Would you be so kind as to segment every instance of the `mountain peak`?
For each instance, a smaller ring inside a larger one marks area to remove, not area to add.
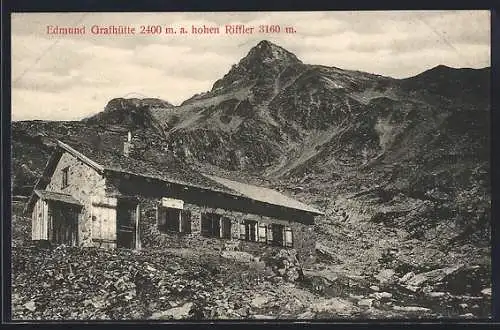
[[[264,39],[265,40],[261,40],[256,46],[258,47],[267,46],[278,46],[269,41]]]
[[[283,49],[283,48],[267,40],[261,40],[257,45],[252,48],[261,49]]]
[[[247,85],[256,79],[269,78],[275,78],[286,68],[303,64],[294,54],[283,48],[267,40],[261,40],[258,44],[251,48],[247,55],[240,60],[237,64],[233,65],[231,69],[223,78],[216,81],[211,92],[215,92],[229,86],[234,89]]]
[[[262,40],[255,46],[251,49],[246,57],[242,61],[242,62],[246,59],[254,59],[259,60],[265,63],[273,62],[278,61],[286,63],[302,63],[294,54],[283,48],[267,40]]]
[[[109,101],[104,110],[104,111],[108,111],[112,110],[121,109],[129,110],[133,108],[152,108],[156,107],[161,108],[170,108],[174,106],[172,104],[164,100],[156,98],[134,98],[136,97],[129,98],[117,97],[119,98],[114,98]]]
[[[132,127],[149,125],[150,120],[150,110],[154,108],[165,109],[171,108],[174,106],[166,101],[156,98],[145,98],[141,99],[137,98],[128,98],[118,97],[110,100],[106,105],[103,111],[91,116],[82,119],[83,122],[90,123],[126,124]]]

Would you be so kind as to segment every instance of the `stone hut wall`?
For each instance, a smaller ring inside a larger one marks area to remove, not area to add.
[[[181,187],[177,187],[158,182],[145,182],[141,180],[128,179],[128,180],[115,179],[110,181],[107,190],[108,194],[115,196],[123,195],[127,196],[134,195],[140,202],[140,219],[139,224],[140,246],[144,249],[181,248],[204,247],[218,250],[229,249],[235,249],[250,252],[257,255],[267,251],[286,248],[270,245],[265,242],[250,242],[240,239],[240,222],[247,220],[253,220],[266,225],[273,223],[283,225],[292,229],[293,235],[293,244],[292,248],[297,250],[299,257],[305,262],[314,257],[315,242],[313,233],[312,220],[304,215],[289,213],[289,219],[300,219],[303,215],[305,224],[285,219],[287,213],[274,210],[268,213],[283,215],[279,218],[262,215],[267,212],[258,205],[237,205],[238,201],[226,199],[214,193],[208,192],[188,192]],[[191,211],[191,234],[166,232],[159,232],[157,221],[157,208],[162,197],[176,198],[184,201],[183,209]],[[231,220],[231,239],[201,236],[201,217],[202,213],[215,213]],[[235,211],[233,207],[241,210],[248,207],[249,212]],[[255,208],[255,212],[250,212],[252,207]],[[223,206],[230,205],[232,209]]]
[[[78,228],[79,246],[92,246],[92,229],[93,225],[92,216],[92,199],[104,198],[106,184],[105,179],[99,173],[70,154],[66,152],[64,152],[45,190],[72,195],[76,199],[82,203],[83,207],[79,219]],[[62,186],[63,169],[68,169],[68,186]]]

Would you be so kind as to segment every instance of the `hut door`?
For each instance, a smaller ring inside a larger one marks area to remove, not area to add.
[[[116,232],[117,234],[117,247],[130,248],[132,249],[136,247],[136,216],[137,204],[136,202],[126,201],[119,200],[117,204],[117,222],[116,220],[117,228]]]
[[[56,244],[63,244],[71,246],[76,246],[78,241],[78,211],[73,207],[63,203],[51,203],[49,207],[49,217],[52,228],[51,233],[51,241]]]
[[[231,238],[231,221],[229,218],[225,217],[224,216],[221,220],[221,234],[222,232],[221,238]]]

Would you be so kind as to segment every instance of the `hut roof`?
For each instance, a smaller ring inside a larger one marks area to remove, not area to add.
[[[255,186],[202,173],[190,167],[175,157],[170,157],[161,162],[154,162],[128,157],[110,147],[102,146],[98,148],[87,143],[79,143],[76,148],[58,140],[56,150],[49,160],[42,176],[35,185],[35,189],[24,212],[31,211],[35,195],[57,197],[55,193],[43,192],[62,154],[67,152],[102,174],[108,172],[132,175],[143,178],[148,178],[181,185],[225,194],[244,199],[249,199],[290,209],[298,210],[319,215],[324,214],[315,208],[300,202],[272,189]],[[71,196],[58,193],[58,198],[70,200]]]

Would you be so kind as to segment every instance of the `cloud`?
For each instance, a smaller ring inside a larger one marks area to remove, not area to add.
[[[194,49],[188,49],[184,47],[175,47],[164,45],[152,44],[140,49],[135,52],[134,62],[143,66],[151,66],[162,70],[165,74],[178,77],[195,77],[201,80],[211,79],[216,76],[224,74],[223,70],[232,64],[234,58],[212,51],[205,51],[201,57],[199,51]]]
[[[402,11],[346,12],[332,11],[328,12],[268,12],[156,13],[18,13],[12,14],[12,116],[14,120],[31,119],[76,120],[102,110],[110,99],[132,93],[161,98],[177,104],[197,93],[209,90],[215,81],[220,78],[256,44],[264,38],[289,50],[305,63],[331,66],[397,77],[409,77],[439,64],[455,67],[484,67],[490,65],[490,28],[488,11]],[[90,26],[130,25],[139,29],[141,25],[157,25],[174,28],[195,26],[220,27],[222,32],[225,24],[243,24],[247,26],[278,25],[283,29],[292,25],[297,33],[237,35],[216,34],[208,35],[137,35],[133,36],[79,35],[46,35],[47,25],[64,27],[73,26]]]

